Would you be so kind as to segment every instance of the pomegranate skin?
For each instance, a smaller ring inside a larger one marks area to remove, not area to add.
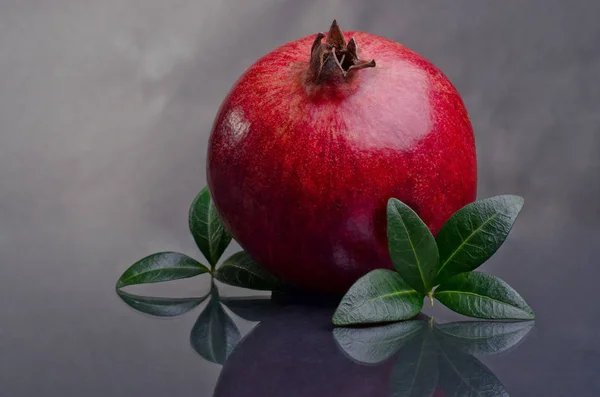
[[[287,43],[260,58],[237,81],[220,107],[210,136],[207,160],[207,180],[217,211],[234,239],[256,260],[287,283],[320,292],[344,293],[359,277],[376,268],[393,268],[386,244],[386,203],[392,196],[404,202],[419,214],[434,235],[453,213],[476,198],[477,178],[476,152],[472,128],[463,101],[454,87],[438,68],[419,54],[389,39],[363,32],[344,32],[346,38],[354,37],[358,45],[360,58],[376,60],[376,66],[348,72],[347,81],[333,78],[317,84],[310,76],[310,54],[316,34]]]

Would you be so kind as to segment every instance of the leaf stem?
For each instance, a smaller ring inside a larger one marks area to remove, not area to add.
[[[434,305],[433,292],[430,292],[426,295],[429,297],[430,301],[430,306],[433,307]]]
[[[428,323],[429,328],[433,328],[435,321],[433,316],[429,318]]]

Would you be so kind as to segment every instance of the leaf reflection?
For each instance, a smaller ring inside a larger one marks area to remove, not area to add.
[[[334,336],[345,353],[361,363],[372,363],[381,362],[397,351],[395,362],[390,379],[389,397],[425,397],[443,395],[450,397],[475,396],[508,396],[506,389],[499,379],[473,355],[492,355],[508,351],[516,346],[533,328],[535,322],[512,322],[470,321],[439,324],[423,315],[424,319],[384,326],[365,328],[346,328],[334,330]],[[397,327],[404,323],[405,331],[395,331],[400,336],[390,337],[390,327]],[[397,340],[401,346],[385,342],[390,340]],[[377,348],[385,345],[388,350]],[[409,328],[418,331],[410,333]]]
[[[233,350],[241,338],[240,332],[230,316],[226,313],[221,305],[219,294],[217,288],[213,287],[210,300],[198,318],[192,329],[190,336],[190,342],[195,351],[201,356],[207,360],[222,365]]]

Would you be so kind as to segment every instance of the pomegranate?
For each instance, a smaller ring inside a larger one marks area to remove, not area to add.
[[[220,107],[210,137],[207,160],[207,181],[217,210],[227,229],[244,250],[269,270],[290,284],[318,291],[343,293],[360,277],[375,268],[392,268],[386,237],[386,204],[390,197],[398,198],[417,212],[434,235],[456,210],[475,200],[477,179],[476,151],[471,123],[459,93],[441,71],[419,54],[394,41],[365,32],[346,32],[347,40],[335,20],[327,34],[319,33],[287,43],[260,58],[237,81]]]

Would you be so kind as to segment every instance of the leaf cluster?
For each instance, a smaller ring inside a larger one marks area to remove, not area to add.
[[[463,207],[450,217],[435,238],[426,225],[410,207],[395,198],[389,199],[387,207],[387,227],[388,247],[394,270],[381,269],[373,270],[361,278],[351,287],[342,300],[333,317],[333,324],[340,325],[387,322],[405,320],[413,317],[421,311],[426,296],[432,301],[436,299],[450,309],[466,316],[488,319],[532,320],[535,316],[533,310],[515,290],[498,277],[474,271],[497,251],[506,239],[523,205],[523,198],[511,195],[502,195],[474,202]]]

